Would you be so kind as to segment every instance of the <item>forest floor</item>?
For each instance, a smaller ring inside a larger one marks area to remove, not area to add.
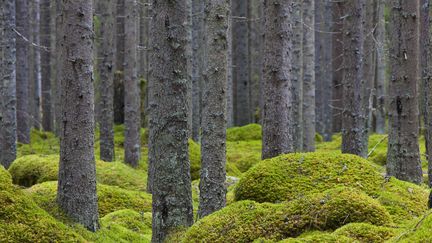
[[[340,153],[341,135],[335,135],[332,142],[325,142],[317,135],[317,152],[313,153],[283,155],[266,161],[261,161],[261,126],[254,124],[243,127],[227,129],[227,207],[196,222],[191,228],[172,233],[167,242],[430,242],[432,233],[432,212],[427,209],[429,190],[426,184],[417,185],[391,178],[386,178],[384,166],[386,161],[387,136],[374,134],[369,137],[369,157],[365,159]],[[10,242],[151,242],[151,195],[146,193],[147,173],[147,132],[142,130],[142,153],[140,166],[135,169],[123,164],[123,126],[115,126],[116,162],[104,162],[99,160],[99,142],[97,134],[95,148],[101,229],[96,233],[89,232],[82,227],[70,221],[58,208],[56,202],[59,145],[58,140],[53,134],[36,131],[31,132],[32,143],[28,145],[18,144],[18,158],[7,171],[0,167],[0,239]],[[200,156],[200,148],[197,143],[189,141],[194,211],[198,208]],[[425,153],[424,138],[420,138],[421,154]],[[428,165],[423,157],[424,172]]]

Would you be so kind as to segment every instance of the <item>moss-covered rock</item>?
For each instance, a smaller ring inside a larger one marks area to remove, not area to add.
[[[332,235],[339,236],[344,236],[349,238],[354,239],[360,242],[384,242],[388,240],[396,235],[396,229],[388,227],[381,226],[377,226],[365,223],[351,223],[340,228],[335,231]]]
[[[8,171],[2,166],[0,164],[0,190],[5,190],[11,187],[12,185],[12,178]]]
[[[36,184],[48,181],[54,181],[58,179],[59,157],[58,155],[29,155],[18,158],[10,167],[9,172],[11,173],[14,183],[22,186],[29,187]],[[146,191],[147,172],[142,170],[134,169],[124,163],[118,162],[105,162],[98,160],[96,164],[97,179],[98,183],[109,185],[118,186],[124,189]]]
[[[240,127],[236,127],[228,128],[227,131],[227,141],[240,141],[257,140],[261,140],[262,138],[262,130],[260,125],[258,124],[251,124],[244,126]]]
[[[384,179],[372,163],[357,156],[337,153],[320,153],[292,154],[283,155],[272,159],[262,161],[244,174],[235,190],[235,200],[253,200],[259,202],[273,202],[288,201],[309,193],[318,192],[340,185],[348,186],[360,189],[371,195],[376,195]]]
[[[429,242],[431,241],[432,229],[432,211],[428,211],[426,214],[419,218],[409,226],[409,228],[400,233],[388,241],[391,242],[400,242],[404,243],[421,242]]]
[[[143,192],[133,191],[126,190],[118,187],[99,184],[97,188],[99,212],[101,217],[115,211],[125,209],[131,209],[140,212],[151,212],[151,195]],[[38,184],[26,190],[26,193],[42,208],[57,218],[64,219],[64,216],[58,208],[56,201],[57,187],[57,182],[55,181]]]
[[[332,189],[322,193],[312,194],[290,202],[285,202],[280,204],[262,203],[262,204],[252,201],[242,201],[234,203],[221,210],[210,215],[200,220],[188,230],[184,238],[184,242],[251,242],[259,238],[275,240],[279,240],[298,236],[302,233],[309,230],[333,230],[352,222],[364,222],[376,225],[386,225],[391,223],[391,219],[387,211],[376,201],[357,189],[341,187],[340,188]]]

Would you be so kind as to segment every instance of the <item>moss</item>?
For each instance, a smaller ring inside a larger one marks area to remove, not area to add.
[[[125,190],[118,187],[99,184],[97,188],[98,198],[99,213],[101,217],[115,211],[125,209],[132,209],[138,212],[151,212],[151,195],[143,192]],[[42,208],[57,218],[64,220],[64,216],[59,210],[56,202],[57,182],[53,181],[54,182],[47,182],[36,185],[26,190],[29,196]]]
[[[240,141],[257,140],[261,140],[262,138],[261,126],[258,124],[250,124],[245,126],[239,127],[228,128],[227,131],[227,141]]]
[[[309,234],[295,238],[289,238],[278,242],[281,243],[314,243],[318,242],[335,243],[348,243],[355,242],[354,240],[344,236],[335,235],[330,233],[325,232],[321,232],[317,231],[319,232],[313,232],[313,234]]]
[[[235,190],[235,200],[253,200],[259,202],[277,202],[291,200],[312,192],[319,192],[340,185],[348,186],[358,188],[364,191],[370,195],[375,195],[379,189],[381,184],[384,180],[373,164],[357,156],[337,153],[320,153],[292,154],[283,155],[272,159],[262,161],[244,174]]]
[[[15,161],[14,162],[9,169],[13,179],[14,183],[22,186],[29,187],[36,184],[48,181],[54,181],[58,179],[59,155],[28,155],[20,158]],[[96,161],[96,165],[97,179],[98,183],[109,185],[118,186],[124,189],[146,191],[147,174],[146,171],[131,168],[127,165],[120,162],[110,162]]]
[[[17,149],[17,156],[18,158],[25,155],[37,154],[44,155],[59,154],[59,140],[54,134],[49,132],[45,132],[33,129],[30,134],[31,144],[18,144]]]
[[[385,209],[379,203],[362,192],[351,188],[341,187],[320,193],[312,194],[296,200],[279,204],[263,203],[262,204],[252,201],[242,201],[234,203],[221,210],[214,213],[200,220],[188,230],[184,238],[184,242],[251,242],[259,238],[275,240],[279,240],[291,237],[295,237],[308,230],[331,230],[336,229],[343,225],[353,222],[365,222],[377,225],[386,225],[391,223],[391,218]]]
[[[396,234],[396,230],[393,228],[385,227],[381,226],[377,226],[365,223],[352,223],[339,228],[332,234],[338,237],[339,236],[345,236],[356,240],[360,242],[384,242],[392,237]]]
[[[390,242],[400,242],[404,243],[419,242],[430,242],[432,233],[432,211],[428,211],[425,215],[417,220],[411,225],[410,225],[409,229],[405,231],[400,233],[389,241]]]
[[[227,142],[227,160],[228,162],[236,165],[238,169],[242,172],[246,171],[261,160],[262,143],[261,140],[253,140],[249,141],[243,141]]]
[[[316,143],[320,143],[324,142],[324,140],[323,136],[318,133],[316,133],[315,136],[315,141]]]
[[[0,190],[5,190],[11,187],[12,185],[12,178],[10,174],[8,172],[4,167],[0,165]]]
[[[383,184],[379,194],[378,200],[387,210],[392,216],[393,220],[397,223],[402,223],[411,220],[424,214],[427,209],[429,191],[427,187],[423,186],[419,186],[411,183],[398,180],[394,178],[391,178]]]
[[[246,154],[246,156],[241,158],[238,160],[237,160],[235,164],[236,164],[238,168],[241,172],[245,172],[247,171],[261,160],[261,154],[257,153],[253,153],[251,154]]]
[[[201,156],[200,146],[196,143],[193,140],[189,139],[189,150],[190,168],[192,181],[193,180],[199,179],[200,176]]]

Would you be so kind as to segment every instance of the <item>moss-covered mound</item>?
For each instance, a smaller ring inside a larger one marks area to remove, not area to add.
[[[33,129],[30,134],[31,144],[18,144],[17,151],[17,158],[25,155],[38,154],[44,155],[59,154],[59,140],[54,134],[49,132],[45,132]]]
[[[365,223],[351,223],[340,228],[335,231],[332,235],[339,236],[344,236],[349,238],[354,239],[360,242],[384,242],[388,240],[396,235],[396,230],[393,228],[381,226],[377,226]]]
[[[36,184],[48,181],[54,181],[58,179],[59,157],[58,155],[29,155],[16,159],[9,169],[14,183],[22,186],[29,187]],[[97,179],[98,183],[109,185],[118,186],[124,189],[146,191],[147,174],[145,171],[134,169],[121,162],[105,162],[97,160],[96,165]]]
[[[246,171],[261,160],[262,143],[261,140],[252,140],[248,141],[243,141],[227,142],[227,160],[228,162],[236,165],[238,169],[242,172]]]
[[[391,219],[388,213],[379,203],[362,192],[353,188],[339,187],[341,188],[332,189],[322,193],[312,194],[290,202],[285,202],[281,204],[259,203],[251,201],[242,201],[234,203],[219,211],[200,220],[188,230],[185,236],[184,242],[250,242],[260,238],[276,240],[285,239],[289,237],[295,237],[308,230],[333,230],[352,222],[364,222],[376,225],[386,225],[391,223]]]
[[[340,185],[348,186],[360,189],[370,195],[375,195],[379,189],[384,180],[373,164],[357,156],[337,153],[320,153],[292,154],[283,155],[272,159],[262,161],[243,175],[235,191],[235,200],[253,200],[259,202],[277,202],[291,200],[308,193],[323,191],[334,187]]]
[[[140,212],[151,212],[151,195],[143,192],[133,191],[126,190],[115,186],[110,186],[99,184],[97,188],[98,198],[99,213],[101,217],[115,211],[125,209],[131,209]],[[42,208],[57,218],[64,218],[58,207],[56,202],[57,184],[55,181],[38,184],[26,190],[29,196]]]
[[[310,234],[307,234],[303,236],[300,236],[296,238],[289,238],[278,242],[281,243],[314,243],[318,242],[333,243],[351,243],[355,242],[354,240],[347,237],[324,232],[321,232],[317,231],[319,232],[314,232]]]
[[[20,190],[14,187],[11,183],[10,175],[0,165],[0,241],[5,242],[84,242],[83,238],[69,229],[63,224],[57,221],[51,216],[39,207]]]
[[[227,129],[227,141],[238,141],[257,140],[261,140],[262,138],[262,132],[261,125],[257,124],[250,124],[245,126],[239,127],[234,127]]]

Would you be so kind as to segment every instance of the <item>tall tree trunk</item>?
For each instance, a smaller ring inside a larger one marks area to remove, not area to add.
[[[61,90],[61,111],[62,115],[59,176],[57,200],[61,209],[70,217],[90,230],[95,232],[98,228],[98,210],[96,188],[96,179],[94,149],[94,92],[92,78],[93,33],[92,28],[93,19],[92,8],[92,1],[82,0],[63,0],[61,6],[62,18],[61,25],[63,37],[59,39],[60,43],[61,62],[60,66],[62,70],[60,78]]]
[[[265,2],[264,10],[265,22],[265,49],[264,80],[263,144],[262,153],[262,158],[265,159],[274,157],[284,153],[294,152],[294,142],[290,127],[293,118],[290,105],[291,105],[292,95],[289,89],[291,76],[291,45],[292,31],[290,27],[291,22],[290,15],[290,7],[292,1],[269,0]]]
[[[114,92],[114,120],[116,124],[123,124],[124,122],[124,73],[125,51],[125,0],[117,0],[116,17],[116,48],[115,67]]]
[[[303,115],[302,119],[303,131],[303,151],[307,152],[311,152],[315,151],[315,135],[316,131],[315,124],[316,120],[315,109],[315,41],[315,33],[313,29],[308,28],[308,26],[313,26],[314,22],[315,0],[304,0],[302,4],[304,29],[303,30],[303,73],[302,77],[303,83]]]
[[[125,112],[124,110],[125,118],[125,140],[124,144],[125,152],[125,162],[133,167],[137,167],[139,163],[141,150],[140,131],[140,88],[137,75],[137,46],[138,42],[137,27],[138,16],[137,9],[137,4],[136,0],[126,0],[125,31],[125,46],[127,47],[125,50],[125,64],[124,68]]]
[[[199,141],[200,134],[201,116],[201,111],[202,107],[201,100],[201,94],[203,74],[203,68],[204,37],[203,33],[204,29],[203,23],[204,17],[204,0],[192,0],[192,139],[195,141]]]
[[[227,38],[228,38],[227,49],[227,95],[226,93],[227,99],[227,112],[226,110],[227,126],[228,128],[234,126],[234,100],[233,93],[234,89],[233,84],[233,54],[232,56],[233,50],[232,29],[233,18],[232,13],[230,10],[230,15],[228,21],[228,31]],[[230,0],[230,3],[232,7],[232,0]]]
[[[200,202],[198,212],[200,218],[204,217],[224,207],[226,203],[226,189],[225,185],[226,173],[225,167],[226,163],[226,106],[227,46],[227,41],[228,23],[230,8],[229,0],[205,0],[205,14],[205,53],[204,57],[206,66],[205,79],[203,83],[203,96],[206,97],[203,101],[202,124],[203,135],[202,133],[201,159],[202,163],[200,177]]]
[[[42,46],[49,48],[48,50],[43,50],[41,53],[41,71],[42,93],[42,126],[45,131],[53,131],[53,119],[52,108],[51,85],[51,27],[50,25],[51,21],[50,0],[41,0],[40,10],[41,12],[40,37]]]
[[[40,129],[41,125],[40,109],[41,87],[41,61],[40,40],[40,0],[35,0],[30,2],[30,17],[31,25],[30,30],[31,42],[37,46],[31,46],[30,51],[30,64],[29,71],[30,69],[29,80],[29,113],[31,117],[31,121],[30,122],[31,126],[37,129]]]
[[[16,0],[16,28],[21,36],[17,35],[16,40],[16,76],[17,120],[17,134],[18,142],[26,144],[30,144],[30,126],[29,103],[29,42],[22,37],[29,38],[30,36],[30,27],[29,4],[27,0]]]
[[[141,127],[147,127],[148,119],[147,120],[148,111],[147,113],[148,97],[148,74],[149,70],[148,66],[148,51],[150,30],[149,27],[149,9],[150,7],[149,0],[139,0],[140,19],[139,20],[139,42],[140,42],[138,51],[139,55],[139,59],[138,74],[140,80],[141,92]]]
[[[188,24],[178,24],[188,22],[188,7],[187,0],[153,0],[152,4],[153,10],[151,43],[153,51],[151,55],[152,65],[152,75],[150,81],[150,97],[152,101],[150,105],[149,136],[150,141],[149,154],[149,182],[152,188],[153,200],[152,242],[163,242],[169,231],[182,226],[190,226],[193,222],[193,214],[191,188],[190,165],[188,153],[188,115],[190,111],[189,103],[190,97],[188,74],[188,58],[187,54],[188,44]]]
[[[54,44],[51,49],[55,51],[56,55],[51,55],[52,73],[51,71],[52,79],[51,77],[52,82],[51,86],[52,93],[52,97],[54,101],[53,107],[54,109],[54,130],[56,135],[60,137],[61,129],[61,93],[61,86],[60,82],[61,72],[62,71],[60,67],[61,59],[62,58],[61,53],[57,51],[61,48],[59,45],[61,41],[56,41],[63,35],[62,30],[63,32],[61,23],[63,15],[61,10],[62,0],[55,0],[53,4],[55,8],[52,7],[52,16],[55,16],[51,24],[53,30],[55,30],[51,38],[51,39]]]
[[[391,0],[390,3],[391,8],[390,13],[390,54],[391,76],[389,87],[389,142],[387,158],[387,174],[402,180],[408,181],[419,184],[422,182],[422,171],[420,158],[418,138],[419,122],[419,116],[417,90],[418,78],[419,36],[419,21],[420,17],[418,1],[407,1]]]
[[[251,123],[252,119],[252,114],[250,100],[250,81],[248,63],[249,58],[248,25],[248,1],[231,1],[232,6],[232,29],[233,53],[232,51],[233,59],[233,74],[234,96],[234,115],[235,125],[242,126]]]
[[[385,112],[386,100],[385,86],[386,76],[386,67],[385,44],[385,36],[386,38],[385,23],[384,13],[385,5],[385,0],[377,0],[377,25],[375,35],[377,49],[376,56],[376,84],[375,82],[376,89],[376,100],[375,123],[375,131],[380,134],[386,133],[386,110]]]
[[[364,76],[364,64],[363,59],[364,55],[365,27],[364,23],[366,15],[366,0],[358,0],[360,1],[347,2],[343,4],[345,18],[343,23],[344,41],[344,64],[345,66],[343,90],[343,104],[344,104],[342,116],[342,152],[366,157],[367,153],[367,138],[368,134],[367,123],[367,102],[365,102],[366,95],[365,94],[368,84]]]
[[[364,102],[366,102],[365,107],[367,107],[367,117],[368,121],[367,126],[369,132],[374,132],[374,116],[374,102],[376,90],[375,89],[375,66],[376,62],[375,60],[376,56],[375,54],[376,50],[375,41],[373,36],[376,25],[374,15],[374,1],[366,1],[366,17],[364,32],[364,56],[363,60],[364,64],[364,78],[366,81],[365,95]],[[364,139],[367,140],[369,135],[367,134]]]
[[[333,114],[333,132],[337,133],[342,131],[343,90],[343,77],[344,73],[343,52],[343,31],[342,33],[343,23],[342,19],[343,17],[342,6],[343,2],[338,1],[333,3],[332,10],[333,8],[332,48],[333,80],[333,93],[332,98]]]
[[[16,61],[16,35],[14,31],[16,27],[15,10],[15,0],[5,0],[0,2],[0,12],[1,16],[0,27],[3,31],[0,32],[0,59],[1,63],[0,102],[0,163],[7,169],[16,157],[17,126],[16,109],[16,71],[15,67]]]
[[[114,151],[114,132],[113,128],[114,122],[114,106],[113,102],[114,96],[114,68],[115,46],[115,39],[114,30],[116,0],[104,0],[99,2],[101,11],[100,19],[101,27],[100,25],[101,41],[101,54],[102,52],[101,60],[99,64],[100,82],[99,86],[100,98],[100,158],[105,161],[113,161],[115,156]]]
[[[291,88],[290,88],[292,100],[291,102],[293,119],[292,120],[293,123],[289,125],[292,130],[291,132],[293,136],[294,144],[294,151],[298,152],[302,151],[303,141],[303,128],[302,124],[303,120],[302,113],[303,107],[302,105],[303,101],[303,82],[302,78],[303,58],[303,31],[302,8],[302,1],[298,0],[294,0],[291,7],[292,11],[292,26],[293,31],[292,44],[291,75]]]

